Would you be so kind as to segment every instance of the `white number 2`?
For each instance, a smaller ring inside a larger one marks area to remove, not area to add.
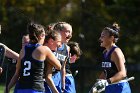
[[[29,76],[30,74],[30,72],[28,72],[31,68],[31,62],[29,61],[25,61],[24,64],[24,66],[26,66],[24,69],[23,76]]]

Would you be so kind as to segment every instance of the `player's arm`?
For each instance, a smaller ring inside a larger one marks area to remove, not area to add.
[[[68,61],[68,57],[66,57],[65,60],[65,62],[63,62],[61,70],[61,75],[62,81],[61,79],[62,85],[62,92],[65,88],[65,82],[66,70],[66,62]],[[67,46],[68,55],[70,55],[70,54],[69,51],[70,53],[70,48],[71,47]]]
[[[63,62],[61,70],[61,80],[62,84],[61,82],[62,86],[62,91],[64,91],[65,87],[65,81],[66,71],[66,67],[67,57],[65,62]]]
[[[1,45],[3,45],[5,47],[6,51],[5,56],[9,58],[12,58],[18,60],[19,54],[9,48],[5,45],[1,43],[0,44]]]
[[[10,58],[12,58],[18,60],[19,54],[12,50],[6,46],[6,56]]]
[[[51,64],[47,63],[47,67],[45,68],[46,70],[46,78],[45,78],[47,83],[53,92],[54,93],[59,93],[56,87],[55,86],[55,85],[52,79],[52,70],[53,66]]]
[[[112,54],[111,56],[111,60],[114,61],[118,70],[118,74],[117,72],[113,77],[110,78],[112,84],[113,83],[119,81],[126,77],[126,72],[125,65],[124,64],[125,60],[124,56],[122,52],[119,48],[116,48]]]
[[[9,84],[8,85],[7,90],[6,88],[7,93],[11,91],[10,90],[16,83],[19,78],[20,71],[21,65],[21,56],[19,56],[16,66],[16,71],[11,80]],[[22,55],[22,51],[21,49],[20,55]]]
[[[103,72],[102,71],[99,77],[99,79],[106,79],[105,73]]]
[[[57,69],[60,70],[61,69],[61,65],[60,62],[55,56],[49,48],[48,47],[46,48],[47,50],[46,49],[47,57],[46,58],[49,63]]]

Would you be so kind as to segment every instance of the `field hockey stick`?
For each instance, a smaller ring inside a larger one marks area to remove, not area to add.
[[[0,35],[1,33],[1,24],[0,26]]]
[[[97,87],[95,86],[93,86],[89,92],[90,93],[100,93],[106,89],[104,88],[100,90],[97,90]],[[135,79],[135,77],[132,77],[125,79],[111,84],[108,85],[111,85],[116,84],[122,82],[127,82]]]
[[[78,70],[76,70],[73,75],[75,78],[77,76],[78,72]]]

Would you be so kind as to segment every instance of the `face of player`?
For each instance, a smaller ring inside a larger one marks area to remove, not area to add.
[[[22,46],[25,46],[28,42],[29,44],[30,38],[29,40],[29,35],[26,35],[22,37]]]
[[[72,27],[69,25],[65,25],[65,29],[64,27],[63,31],[60,31],[62,38],[62,42],[64,43],[68,43],[72,36]]]
[[[61,46],[61,36],[60,36],[55,39],[57,40],[54,40],[50,38],[47,43],[43,44],[46,45],[52,50],[56,51],[59,46]]]
[[[70,57],[70,63],[75,63],[78,58],[77,55],[74,55]]]
[[[111,37],[107,31],[103,31],[101,34],[100,39],[99,37],[100,42],[100,46],[103,47],[107,48],[107,47],[111,45],[113,41],[112,36]]]

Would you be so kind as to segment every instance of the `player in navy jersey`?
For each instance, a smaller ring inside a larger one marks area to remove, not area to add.
[[[103,51],[103,56],[102,67],[104,71],[101,74],[99,78],[100,80],[101,78],[100,84],[102,83],[105,89],[105,93],[131,93],[131,92],[128,82],[123,82],[123,79],[127,78],[127,72],[125,66],[125,61],[126,61],[123,53],[120,48],[116,45],[116,41],[117,42],[119,38],[119,34],[120,28],[118,25],[119,24],[114,23],[113,26],[109,27],[105,27],[103,30],[99,39],[101,44],[100,45],[100,46],[105,48],[104,53]],[[116,82],[120,82],[116,84],[112,84],[110,83],[115,83]]]
[[[16,66],[16,71],[12,79],[9,84],[6,92],[8,93],[11,88],[17,81],[18,79],[17,93],[44,93],[44,83],[43,79],[44,69],[44,62],[46,59],[49,60],[49,63],[54,66],[58,69],[62,68],[59,62],[55,57],[51,51],[47,46],[43,46],[42,44],[44,43],[45,35],[45,31],[43,26],[39,24],[30,23],[28,27],[30,42],[26,45],[25,46],[25,47],[21,49],[20,55]]]

